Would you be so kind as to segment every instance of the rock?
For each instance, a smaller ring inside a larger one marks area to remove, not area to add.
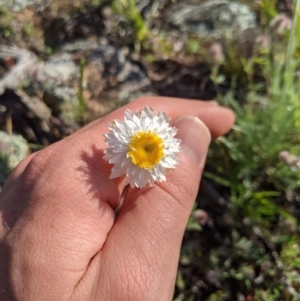
[[[150,80],[140,66],[130,61],[127,57],[126,51],[107,44],[103,41],[99,43],[79,40],[69,44],[65,44],[61,49],[62,51],[66,51],[74,54],[75,57],[86,57],[86,64],[84,70],[84,79],[86,83],[86,89],[95,97],[101,97],[101,94],[109,95],[113,99],[117,99],[124,103],[130,101],[142,94],[148,93],[152,93]]]
[[[26,7],[31,6],[36,6],[40,8],[44,8],[45,7],[49,4],[51,0],[0,0],[0,6],[2,5],[16,12],[21,10]]]
[[[79,83],[80,71],[79,67],[75,64],[71,55],[67,53],[60,53],[57,55],[55,55],[45,62],[45,64],[40,67],[38,71],[35,75],[35,81],[39,84],[41,89],[44,93],[44,101],[52,110],[56,111],[60,110],[62,104],[67,103],[71,106],[75,106],[78,102],[78,87]]]
[[[59,54],[49,60],[45,64],[39,71],[36,79],[43,88],[45,92],[44,101],[54,110],[56,110],[66,103],[68,107],[78,104],[78,93],[80,78],[80,62],[84,57],[83,76],[82,80],[83,94],[87,110],[89,111],[92,119],[96,118],[105,114],[122,104],[124,104],[142,95],[149,94],[154,94],[151,87],[151,82],[140,66],[130,61],[125,52],[103,42],[93,42],[85,40],[79,40],[64,45],[59,49]]]
[[[27,142],[21,135],[8,135],[6,132],[0,131],[0,184],[4,183],[12,169],[22,160],[28,155],[29,149]]]
[[[63,45],[56,54],[50,57],[46,62],[42,63],[37,60],[36,56],[25,50],[14,48],[0,47],[0,58],[13,61],[13,65],[0,80],[0,94],[4,95],[1,99],[6,98],[8,106],[11,95],[4,94],[9,90],[11,94],[26,80],[26,92],[32,99],[35,97],[42,100],[52,111],[52,115],[61,116],[65,124],[72,128],[76,129],[76,121],[79,114],[85,114],[80,106],[79,97],[79,90],[82,89],[82,95],[84,99],[85,108],[89,113],[88,121],[103,116],[119,106],[145,94],[153,94],[150,80],[140,66],[129,60],[126,52],[109,45],[105,41],[95,42],[83,40]],[[35,139],[33,131],[29,141],[39,140],[41,143],[41,139]],[[31,109],[30,102],[22,96],[26,101],[25,106]]]
[[[90,113],[90,114],[94,114],[93,118],[106,114],[110,111],[141,96],[147,94],[153,95],[153,93],[150,80],[142,69],[127,58],[123,51],[109,45],[101,45],[90,53],[87,58],[84,73],[84,80],[86,84],[85,96]]]
[[[51,79],[51,81],[55,84],[63,84],[73,79],[74,78],[78,79],[79,68],[74,63],[71,55],[67,53],[62,53],[51,58],[47,61],[45,63],[41,71],[46,78]]]
[[[0,95],[4,93],[5,89],[16,89],[21,85],[23,80],[27,79],[29,77],[35,72],[38,67],[38,63],[37,58],[33,53],[25,49],[15,47],[11,47],[0,45],[0,58],[9,65],[10,65],[12,61],[15,61],[16,63],[12,65],[6,73],[0,80]]]
[[[184,5],[179,7],[171,13],[169,18],[171,23],[180,29],[180,30],[188,32],[209,40],[224,37],[229,38],[233,37],[236,33],[240,33],[249,29],[257,27],[256,15],[250,8],[248,5],[239,3],[234,1],[224,0],[211,0],[197,5]]]

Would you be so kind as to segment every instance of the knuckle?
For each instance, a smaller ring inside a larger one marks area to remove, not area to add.
[[[46,170],[49,165],[53,160],[51,159],[52,153],[51,147],[49,147],[37,153],[33,157],[28,163],[22,175],[22,181],[24,190],[27,190],[32,188],[36,181],[42,177]]]

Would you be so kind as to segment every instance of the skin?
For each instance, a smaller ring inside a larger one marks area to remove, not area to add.
[[[215,138],[227,132],[234,122],[233,113],[228,109],[220,107],[216,103],[157,97],[144,97],[129,104],[94,122],[70,136],[24,159],[15,169],[6,183],[0,196],[0,301],[54,301],[97,301],[172,300],[181,242],[186,224],[196,196],[211,136]],[[123,120],[124,112],[127,108],[133,111],[139,110],[146,105],[151,106],[155,112],[164,111],[179,128],[178,137],[184,141],[190,122],[196,126],[202,142],[187,148],[183,144],[183,151],[179,155],[179,163],[177,168],[167,173],[167,181],[142,189],[129,189],[117,217],[114,211],[119,203],[124,187],[124,179],[109,180],[110,171],[112,166],[102,159],[103,151],[107,146],[103,141],[103,134],[108,132],[108,124],[115,119]],[[182,114],[190,117],[177,120]]]

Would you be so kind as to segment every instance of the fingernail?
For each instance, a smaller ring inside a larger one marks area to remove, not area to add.
[[[205,160],[209,144],[210,144],[211,138],[210,132],[203,122],[199,119],[197,117],[184,115],[178,118],[173,122],[173,126],[177,127],[178,131],[176,137],[182,140],[181,146],[186,155],[193,159],[201,166]]]

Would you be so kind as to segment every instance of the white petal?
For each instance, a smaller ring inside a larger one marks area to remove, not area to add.
[[[126,166],[122,167],[120,167],[114,166],[112,169],[111,173],[110,178],[111,179],[117,178],[124,175],[126,170]]]
[[[122,164],[121,163],[124,159],[124,154],[122,153],[117,155],[116,155],[111,159],[109,161],[110,164],[118,163]]]
[[[128,176],[132,176],[133,170],[135,166],[133,164],[129,164],[126,170],[126,175]]]
[[[132,159],[126,158],[122,161],[121,166],[121,167],[126,166],[124,165],[128,166],[132,165],[131,160]]]
[[[143,170],[142,172],[141,170],[140,177],[140,183],[139,187],[141,188],[145,187],[148,183],[151,177],[149,176],[149,172],[147,170]]]

